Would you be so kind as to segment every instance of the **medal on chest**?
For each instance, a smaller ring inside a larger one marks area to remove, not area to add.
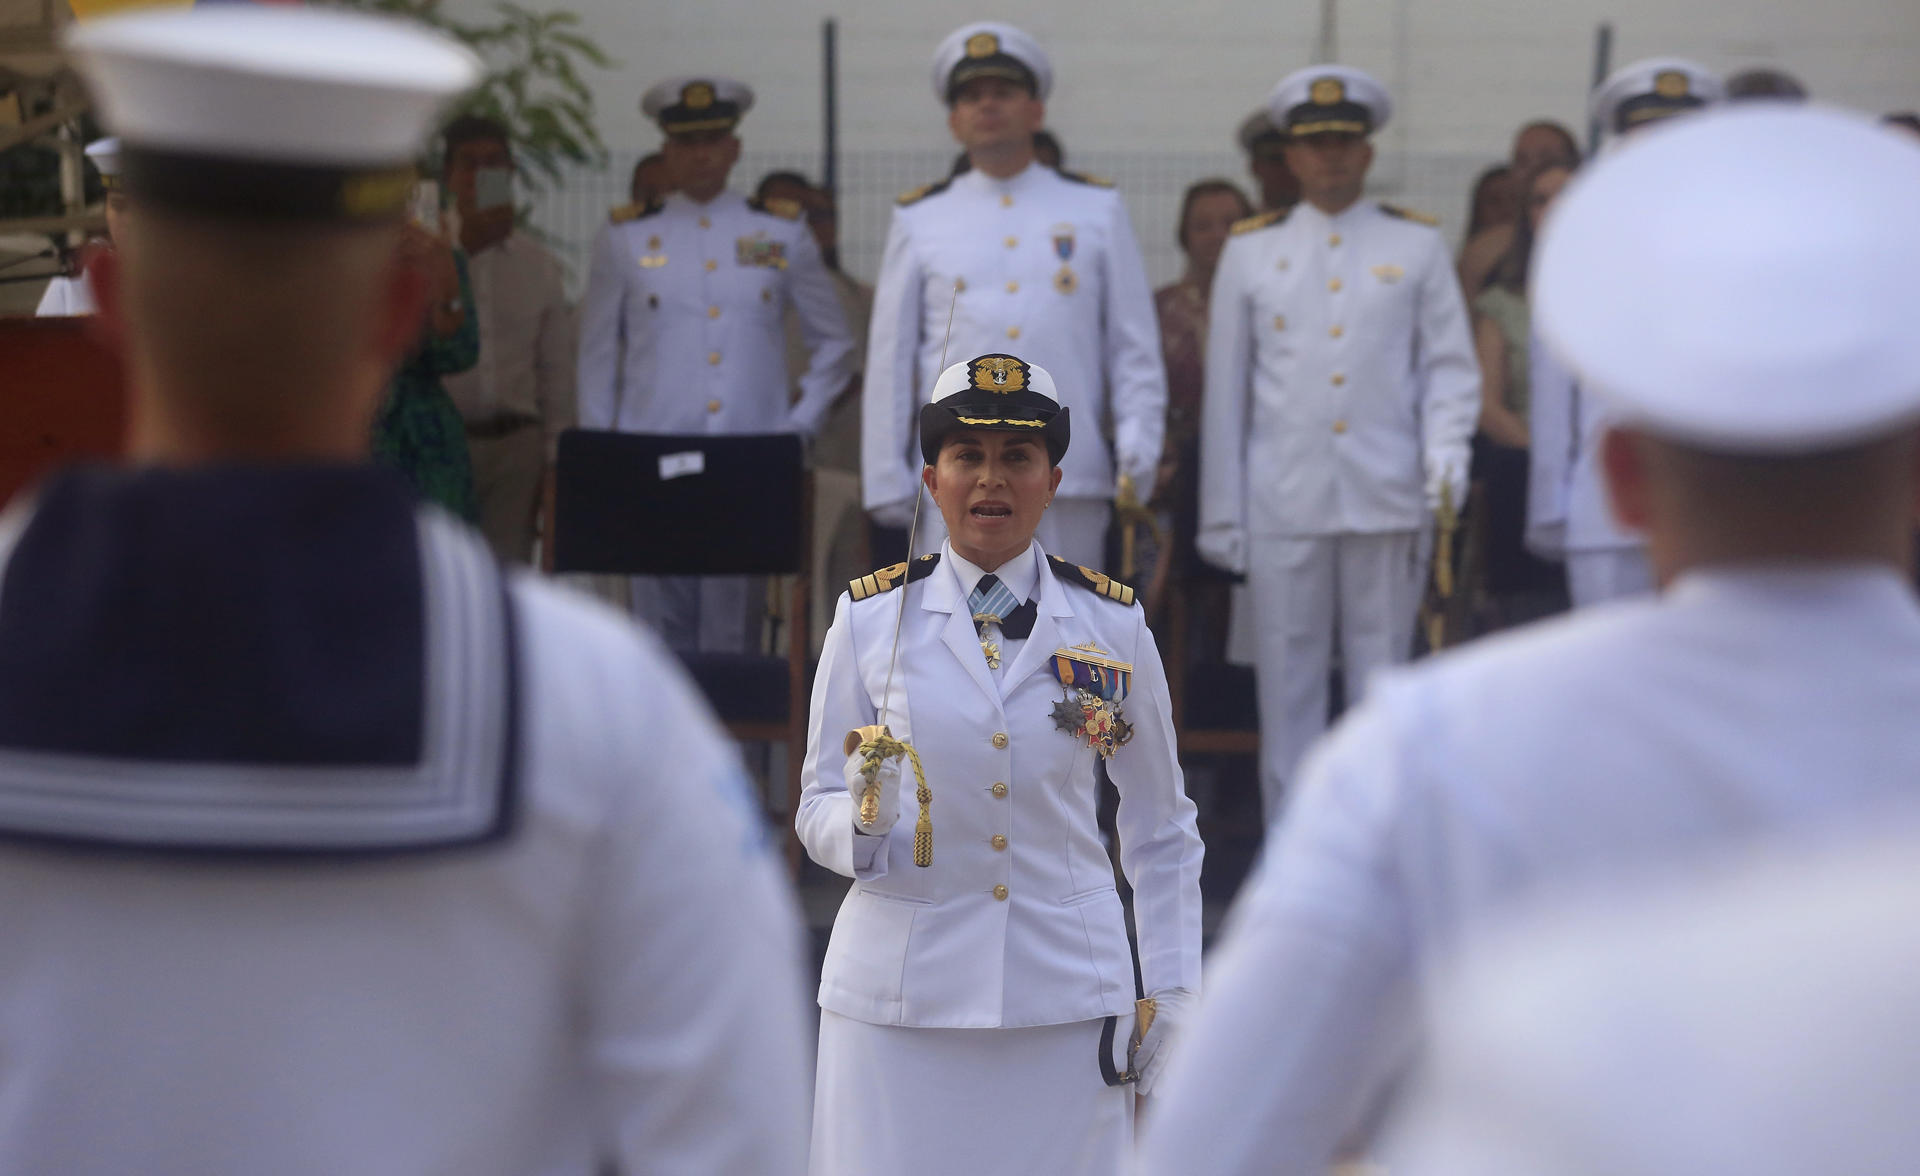
[[[784,242],[767,239],[762,235],[738,238],[736,243],[737,263],[742,266],[783,270],[788,266]]]
[[[1074,227],[1068,223],[1054,226],[1052,237],[1056,254],[1063,264],[1054,277],[1053,284],[1056,291],[1064,295],[1072,295],[1078,288],[1077,276],[1070,264],[1076,245]]]
[[[1055,728],[1087,743],[1101,758],[1110,758],[1133,737],[1133,726],[1123,718],[1121,705],[1129,690],[1133,665],[1115,660],[1090,642],[1073,647],[1055,650],[1054,669],[1063,689],[1063,698],[1052,707]]]
[[[643,268],[650,269],[663,267],[667,262],[667,257],[661,250],[662,242],[659,236],[655,235],[650,237],[647,243],[647,252],[638,258],[639,265]]]

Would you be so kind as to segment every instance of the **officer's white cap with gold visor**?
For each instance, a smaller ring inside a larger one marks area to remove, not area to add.
[[[89,142],[84,149],[85,156],[93,165],[100,176],[103,187],[111,191],[117,188],[120,169],[120,142],[118,138],[110,136]]]
[[[936,50],[932,65],[932,86],[941,103],[951,105],[962,86],[978,77],[998,77],[1026,87],[1034,97],[1044,101],[1050,92],[1053,79],[1050,60],[1038,42],[1024,31],[1006,23],[986,21],[967,24],[948,35]]]
[[[749,86],[732,79],[710,75],[677,77],[657,83],[642,96],[642,112],[670,136],[733,131],[755,102],[755,95]]]
[[[1590,116],[1611,135],[1623,134],[1650,123],[1722,102],[1725,89],[1719,77],[1699,64],[1682,58],[1665,57],[1640,60],[1613,72],[1595,89],[1590,100]]]
[[[1269,96],[1267,111],[1272,123],[1293,138],[1321,134],[1368,136],[1384,127],[1391,117],[1392,103],[1385,86],[1365,71],[1346,66],[1329,64],[1299,70],[1282,79]]]
[[[120,186],[138,203],[192,213],[251,218],[368,221],[400,217],[407,207],[415,175],[413,163],[448,103],[479,81],[480,64],[471,52],[439,33],[399,20],[316,8],[228,4],[135,12],[70,26],[65,47],[100,108],[101,118],[120,139]]]
[[[1057,466],[1070,441],[1070,411],[1060,404],[1055,383],[1048,370],[1009,354],[993,352],[945,368],[933,387],[931,402],[920,409],[919,422],[923,456],[927,465],[937,464],[940,449],[949,436],[968,431],[1006,432],[1035,438],[1047,448],[1051,463]]]
[[[1854,113],[1808,106],[1739,104],[1681,119],[1636,135],[1583,171],[1560,197],[1543,229],[1530,286],[1536,330],[1583,384],[1609,403],[1617,421],[1709,451],[1758,456],[1814,453],[1888,436],[1920,420],[1920,330],[1915,330],[1913,288],[1920,266],[1920,219],[1912,213],[1920,182],[1920,153],[1910,139]]]

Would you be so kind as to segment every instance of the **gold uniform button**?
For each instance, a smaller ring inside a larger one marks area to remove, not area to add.
[[[709,259],[704,263],[705,271],[712,272],[717,270],[718,264],[717,260]]]
[[[1275,331],[1284,331],[1286,328],[1286,318],[1283,316],[1275,316],[1273,323]]]
[[[721,363],[721,353],[717,351],[709,352],[708,360],[709,364],[717,366]]]
[[[1006,291],[1010,294],[1017,293],[1019,289],[1019,283],[1016,281],[1009,281],[1006,285]]]
[[[992,746],[997,749],[1005,749],[1008,745],[1008,736],[1003,732],[996,732],[991,738]]]
[[[1008,793],[1008,786],[1003,782],[997,782],[992,785],[991,790],[992,795],[996,798],[1005,798]]]
[[[699,218],[698,222],[699,228],[706,229],[711,227],[711,223],[708,217],[703,215]]]
[[[1329,239],[1329,245],[1332,247],[1338,247],[1342,242],[1342,236],[1336,233],[1331,235]]]
[[[1344,288],[1341,279],[1335,278],[1329,282],[1329,290],[1332,292],[1339,292]]]
[[[1002,207],[1012,207],[1014,203],[1013,197],[1009,194],[1003,194],[1000,199],[1000,203]]]
[[[1005,246],[1010,249],[1016,248],[1018,243],[1017,237],[1010,236],[1005,239]]]
[[[1009,893],[1008,887],[1003,884],[997,884],[993,889],[993,894],[996,900],[1005,902],[1008,899]]]
[[[1346,379],[1343,373],[1334,373],[1331,378],[1332,384],[1337,387],[1345,385]]]
[[[1335,434],[1344,434],[1347,430],[1347,423],[1343,420],[1336,420],[1333,424],[1332,429]]]
[[[721,400],[715,399],[711,399],[707,404],[707,409],[709,413],[716,414],[721,411],[722,405]]]
[[[1016,340],[1020,337],[1021,331],[1020,327],[1016,326],[1012,326],[1007,329],[1007,338]]]
[[[711,319],[718,319],[721,315],[721,309],[718,305],[709,307],[708,316]]]
[[[1343,337],[1344,333],[1344,326],[1336,325],[1329,330],[1330,337],[1337,339]]]
[[[993,848],[997,851],[1004,851],[1007,847],[1008,841],[1005,836],[996,834],[992,837],[991,842]]]

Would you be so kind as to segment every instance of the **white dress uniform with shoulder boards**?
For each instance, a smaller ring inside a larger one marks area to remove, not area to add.
[[[1133,889],[1142,985],[1159,1004],[1159,1024],[1178,1019],[1199,986],[1201,846],[1179,766],[1163,667],[1131,588],[1047,554],[1037,541],[994,573],[1010,602],[1027,602],[977,627],[973,595],[983,574],[943,543],[941,551],[857,579],[838,602],[814,686],[797,830],[815,861],[855,881],[836,919],[818,993],[822,1012],[812,1170],[818,1176],[879,1176],[892,1173],[1100,1176],[1119,1171],[1131,1139],[1133,1093],[1102,1072],[1102,1033],[1116,1029],[1110,1062],[1126,1071],[1125,1042],[1136,1012],[1134,966],[1112,861],[1096,823],[1096,784],[1101,764],[1119,792],[1119,857]],[[930,855],[918,857],[914,766],[888,762],[888,792],[867,824],[852,792],[864,749],[850,746],[879,726],[915,748],[929,791]],[[1144,1094],[1165,1056],[1144,1042],[1135,1061]],[[942,427],[923,413],[923,435]]]
[[[1422,1039],[1429,977],[1466,941],[1529,902],[1622,883],[1730,847],[1820,839],[1877,827],[1919,799],[1920,603],[1892,555],[1884,562],[1692,563],[1664,593],[1582,612],[1453,652],[1387,679],[1307,761],[1302,788],[1218,948],[1199,1018],[1174,1061],[1145,1146],[1145,1174],[1321,1173],[1388,1097]],[[1901,294],[1920,270],[1920,223],[1902,214],[1920,184],[1920,151],[1859,115],[1763,103],[1694,117],[1624,147],[1576,177],[1545,226],[1532,285],[1538,330],[1608,402],[1615,418],[1673,446],[1755,459],[1802,455],[1840,462],[1853,446],[1900,441],[1920,422],[1920,342]],[[1830,206],[1854,213],[1809,236],[1805,208]],[[1890,512],[1909,493],[1889,486]]]
[[[791,431],[810,437],[852,378],[857,360],[835,287],[797,205],[784,201],[760,202],[727,190],[703,204],[677,192],[656,203],[618,208],[598,236],[580,311],[579,422],[582,428],[668,434],[747,434]],[[748,577],[636,577],[634,606],[674,644],[712,651],[738,651],[747,647]],[[752,92],[737,82],[705,78],[664,81],[647,91],[644,110],[670,135],[731,130],[752,104]],[[789,403],[785,317],[790,306],[796,313],[811,355],[797,404]]]
[[[797,1173],[804,1167],[806,1049],[796,913],[730,744],[665,650],[616,616],[528,578],[504,576],[478,535],[368,464],[270,463],[74,469],[49,479],[0,520],[0,1073],[0,1172],[97,1176],[122,1173],[445,1173],[592,1176],[612,1161],[630,1171]],[[411,24],[319,9],[232,5],[111,17],[75,26],[67,43],[106,120],[125,137],[130,201],[203,218],[269,215],[290,234],[397,235],[417,154],[442,106],[479,78],[478,62],[461,46]]]
[[[1609,425],[1603,400],[1583,390],[1578,380],[1551,348],[1537,343],[1531,348],[1530,471],[1526,543],[1540,557],[1565,561],[1571,598],[1576,608],[1653,591],[1655,584],[1642,537],[1618,524],[1611,513],[1600,471],[1600,443]],[[1614,136],[1614,144],[1633,130],[1719,101],[1723,89],[1719,79],[1696,64],[1675,58],[1640,61],[1616,71],[1595,91],[1591,105],[1594,119]]]
[[[1064,479],[1039,535],[1049,548],[1078,563],[1100,565],[1118,476],[1129,476],[1142,502],[1151,494],[1164,432],[1166,385],[1153,297],[1125,204],[1110,183],[1033,163],[1014,177],[999,180],[975,169],[902,196],[893,215],[874,296],[863,395],[863,502],[880,520],[905,528],[921,490],[915,421],[943,364],[968,355],[1013,350],[1054,373],[1064,403],[1085,423],[1112,420],[1112,446],[1084,442],[1063,465]],[[934,91],[945,104],[959,83],[984,75],[1023,80],[1044,100],[1051,84],[1051,68],[1038,43],[1011,26],[986,23],[965,26],[948,37],[934,57]],[[930,504],[921,510],[921,551],[934,549],[944,532]]]
[[[97,313],[97,305],[89,278],[82,273],[71,277],[56,277],[50,281],[35,312],[38,317],[84,316]],[[103,188],[110,193],[117,189],[119,172],[119,139],[110,136],[90,142],[84,150],[85,157],[94,165],[100,176]]]
[[[1213,286],[1201,441],[1199,551],[1215,564],[1248,575],[1256,626],[1263,800],[1271,822],[1300,753],[1327,725],[1329,671],[1337,626],[1348,701],[1362,697],[1372,672],[1410,657],[1414,619],[1429,566],[1420,539],[1446,485],[1456,507],[1463,503],[1480,376],[1450,254],[1432,221],[1390,206],[1359,201],[1332,216],[1304,201],[1289,213],[1266,213],[1240,223],[1221,256]],[[1270,113],[1293,134],[1365,134],[1385,123],[1389,108],[1384,88],[1361,72],[1330,65],[1293,74],[1276,88]]]

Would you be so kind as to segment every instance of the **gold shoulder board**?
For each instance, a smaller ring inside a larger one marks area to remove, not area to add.
[[[1235,222],[1230,229],[1231,235],[1239,235],[1268,227],[1285,219],[1288,210],[1270,210]]]
[[[896,198],[896,204],[903,207],[913,204],[945,190],[950,183],[950,179],[925,185],[904,192]]]
[[[1437,228],[1440,224],[1439,218],[1431,214],[1394,205],[1383,203],[1378,206],[1390,216]]]
[[[786,220],[797,220],[801,216],[802,207],[797,201],[781,198],[771,198],[756,202],[756,207],[761,211]]]
[[[1122,605],[1132,605],[1135,601],[1135,592],[1133,588],[1092,569],[1063,560],[1049,555],[1049,563],[1056,575],[1067,582],[1077,585]]]
[[[1062,169],[1058,172],[1062,177],[1070,181],[1102,188],[1114,188],[1118,186],[1115,181],[1106,177]]]
[[[659,212],[664,206],[660,201],[655,200],[644,203],[631,203],[612,208],[608,216],[613,224],[627,223]]]
[[[940,556],[931,553],[912,561],[897,563],[849,581],[848,590],[852,600],[857,602],[884,593],[907,583],[918,581],[931,573],[937,565]]]

